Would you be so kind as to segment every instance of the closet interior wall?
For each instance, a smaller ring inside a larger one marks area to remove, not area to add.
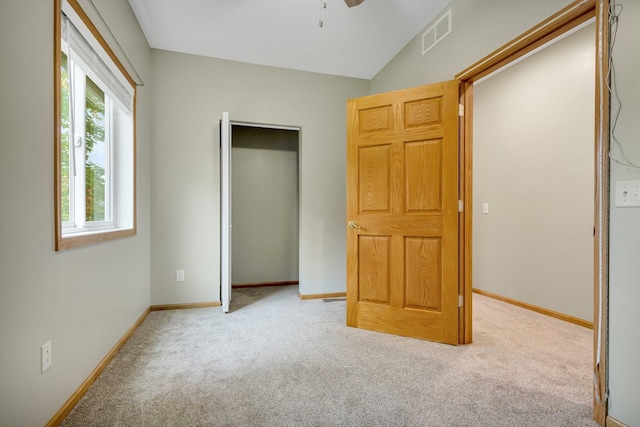
[[[232,285],[298,281],[298,257],[299,235],[298,227],[299,203],[298,165],[299,153],[299,131],[238,125],[234,124],[231,129],[232,137]]]

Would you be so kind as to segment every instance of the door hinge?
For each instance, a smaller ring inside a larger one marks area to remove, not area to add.
[[[462,200],[458,200],[458,212],[463,212],[464,210],[464,202]]]
[[[459,117],[463,117],[464,116],[464,112],[465,110],[464,105],[460,103],[459,106]]]
[[[458,308],[463,307],[464,303],[464,297],[463,295],[459,295],[458,298]]]

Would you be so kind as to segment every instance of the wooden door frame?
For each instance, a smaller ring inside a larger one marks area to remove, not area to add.
[[[596,77],[594,146],[595,150],[594,221],[594,371],[595,380],[593,395],[593,416],[596,422],[604,426],[607,420],[607,406],[606,397],[608,385],[607,364],[608,288],[609,166],[608,160],[609,144],[609,105],[610,99],[607,88],[609,69],[609,0],[577,0],[539,24],[456,75],[460,83],[460,102],[465,110],[460,120],[459,135],[459,193],[465,207],[459,218],[459,290],[465,302],[459,313],[459,343],[472,343],[472,198],[473,178],[472,174],[473,134],[473,83],[525,55],[592,18],[596,17]]]

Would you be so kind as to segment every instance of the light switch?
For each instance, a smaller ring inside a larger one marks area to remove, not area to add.
[[[487,214],[489,213],[489,205],[488,203],[484,203],[482,207],[482,213],[486,215]]]
[[[185,274],[184,270],[176,270],[176,281],[179,282],[184,282],[185,278]]]
[[[615,207],[640,207],[640,180],[630,180],[628,181],[620,181],[616,182],[615,195]]]

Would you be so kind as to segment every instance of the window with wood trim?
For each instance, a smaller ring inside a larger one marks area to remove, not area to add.
[[[75,0],[56,0],[55,86],[55,176],[56,250],[62,250],[96,242],[134,235],[136,231],[135,190],[135,101],[136,87],[134,82],[85,13]]]

